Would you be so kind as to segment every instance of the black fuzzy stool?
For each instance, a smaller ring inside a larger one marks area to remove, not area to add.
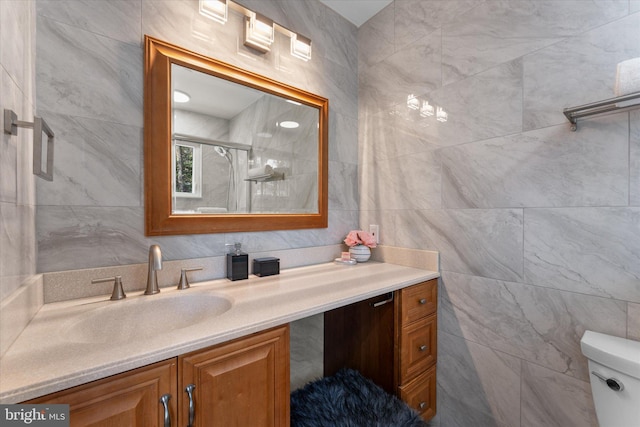
[[[388,393],[368,379],[364,378],[359,372],[349,369],[342,369],[333,376],[322,378],[306,385],[302,388],[294,391],[291,395],[291,427],[424,427],[428,425],[405,402]]]

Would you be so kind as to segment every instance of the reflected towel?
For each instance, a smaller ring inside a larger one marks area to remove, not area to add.
[[[274,174],[273,168],[269,165],[264,165],[266,166],[255,168],[253,168],[249,169],[248,173],[248,177],[251,179],[270,177]]]

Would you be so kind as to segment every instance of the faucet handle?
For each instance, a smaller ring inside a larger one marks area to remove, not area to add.
[[[126,294],[124,292],[122,282],[122,277],[118,275],[117,276],[105,278],[97,279],[93,279],[91,282],[92,284],[99,283],[114,281],[114,285],[112,293],[110,300],[118,300],[126,298]]]
[[[191,268],[182,268],[181,271],[181,275],[179,283],[177,289],[181,290],[188,289],[190,286],[188,280],[187,273],[190,271],[194,271],[203,270],[203,267],[193,267]]]

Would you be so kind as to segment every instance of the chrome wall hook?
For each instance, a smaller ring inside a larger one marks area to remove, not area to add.
[[[33,129],[33,173],[38,176],[48,181],[53,181],[53,166],[54,144],[54,133],[42,118],[34,116],[34,123],[17,120],[17,114],[12,110],[8,109],[4,109],[4,133],[12,135],[17,135],[18,127]],[[43,146],[42,135],[43,131],[47,135],[46,156],[46,170],[42,170],[43,150]]]

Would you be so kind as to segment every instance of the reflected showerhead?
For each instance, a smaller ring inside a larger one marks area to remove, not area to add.
[[[217,154],[221,156],[226,158],[231,164],[233,160],[232,155],[225,147],[219,146],[214,146],[214,149]]]

